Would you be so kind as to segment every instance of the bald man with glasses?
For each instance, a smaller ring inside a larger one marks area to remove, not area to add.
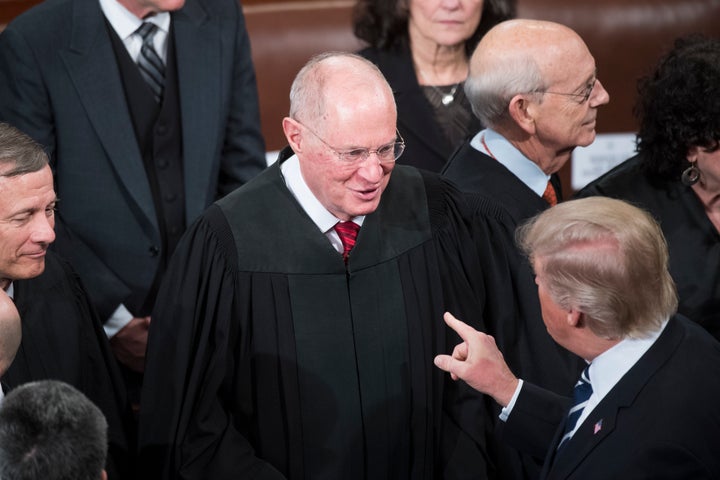
[[[478,242],[485,242],[483,252],[496,253],[490,241],[503,233],[502,218],[488,214],[470,223],[461,193],[439,176],[395,163],[405,146],[396,129],[396,108],[390,87],[373,63],[350,53],[329,53],[312,59],[298,74],[291,89],[291,110],[282,125],[289,145],[263,174],[211,207],[181,241],[161,291],[151,327],[140,421],[140,456],[149,478],[368,479],[435,479],[442,472],[443,478],[487,478],[483,405],[478,393],[464,385],[444,379],[432,366],[432,355],[458,339],[441,321],[442,313],[453,305],[481,320],[485,297],[493,296],[484,290]]]
[[[528,219],[562,201],[561,185],[557,173],[570,158],[574,147],[590,145],[595,139],[595,123],[599,108],[609,102],[609,95],[598,78],[595,60],[580,36],[568,27],[552,22],[522,19],[499,23],[485,35],[472,55],[465,90],[474,112],[487,127],[474,135],[451,156],[441,173],[464,191],[472,204],[484,196],[492,197],[506,209],[511,218],[511,231]],[[541,320],[537,291],[529,265],[511,241],[511,255],[502,262],[510,262],[510,281],[494,300],[494,308],[487,318],[487,333],[494,336],[514,371],[563,395],[567,385],[579,375],[580,363],[549,336]],[[500,477],[508,479],[536,478],[540,471],[541,459],[521,458],[498,441]]]

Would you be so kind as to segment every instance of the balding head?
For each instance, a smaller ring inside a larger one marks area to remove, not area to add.
[[[500,133],[546,173],[555,173],[569,157],[573,148],[590,144],[595,138],[596,108],[608,102],[609,96],[596,77],[595,61],[584,42],[572,29],[557,23],[537,20],[517,19],[498,24],[484,36],[471,58],[470,73],[465,85],[466,93],[475,113],[484,124]]]
[[[557,23],[537,20],[519,19],[504,22],[491,29],[483,38],[471,57],[469,78],[466,83],[466,92],[476,114],[484,124],[493,127],[507,118],[507,108],[514,95],[525,93],[545,91],[557,76],[562,75],[570,63],[579,61],[590,54],[582,39],[572,29]]]
[[[393,104],[391,109],[395,109],[394,99],[391,88],[378,68],[371,62],[353,53],[341,52],[328,52],[314,57],[300,70],[292,85],[290,93],[290,117],[321,129],[328,116],[329,109],[338,109],[340,113],[347,112],[355,116],[364,105],[373,106],[374,102]],[[359,97],[365,100],[358,103]]]
[[[302,176],[312,193],[327,210],[342,221],[371,213],[378,207],[381,195],[388,183],[397,153],[402,151],[396,129],[397,112],[392,91],[387,82],[375,65],[363,58],[351,53],[328,53],[314,58],[299,72],[291,89],[291,115],[283,120],[283,128],[289,144],[297,156]]]

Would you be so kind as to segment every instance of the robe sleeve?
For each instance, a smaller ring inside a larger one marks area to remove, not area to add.
[[[237,270],[236,251],[230,228],[219,208],[212,206],[188,231],[175,252],[159,294],[151,323],[141,405],[139,432],[140,464],[144,466],[143,478],[213,478],[284,479],[283,475],[267,463],[256,457],[253,448],[237,426],[243,423],[233,411],[233,402],[228,401],[236,373],[237,359],[245,354],[240,335],[248,321],[245,312],[250,310],[245,293],[252,287],[241,284]]]

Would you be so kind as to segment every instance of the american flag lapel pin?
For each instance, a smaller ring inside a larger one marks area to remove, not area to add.
[[[601,419],[594,425],[593,434],[596,434],[602,429],[603,419]]]

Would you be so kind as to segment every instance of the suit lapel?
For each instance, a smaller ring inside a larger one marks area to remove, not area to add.
[[[211,179],[213,159],[206,157],[210,154],[221,154],[213,150],[217,140],[212,132],[221,131],[218,123],[225,108],[221,103],[222,82],[229,80],[222,78],[221,55],[227,51],[232,45],[223,45],[221,41],[221,28],[218,18],[209,16],[202,5],[197,0],[188,0],[182,10],[172,14],[175,39],[183,139],[184,177],[186,192],[186,214],[188,221],[200,215],[207,204],[213,201],[216,192],[208,190],[207,186],[216,184]],[[229,62],[232,58],[224,58]]]
[[[619,412],[624,409],[631,408],[641,391],[659,369],[668,361],[682,341],[683,330],[678,321],[672,318],[656,342],[620,380],[591,413],[560,453],[555,453],[564,425],[561,424],[545,463],[546,469],[541,478],[565,479],[569,477],[572,473],[592,452],[600,444],[607,439],[612,440],[611,436],[617,425]]]
[[[127,190],[142,211],[152,224],[156,223],[152,197],[129,113],[122,83],[115,56],[102,12],[97,1],[74,1],[73,6],[73,16],[70,47],[60,52],[61,56],[89,119],[110,161]]]

